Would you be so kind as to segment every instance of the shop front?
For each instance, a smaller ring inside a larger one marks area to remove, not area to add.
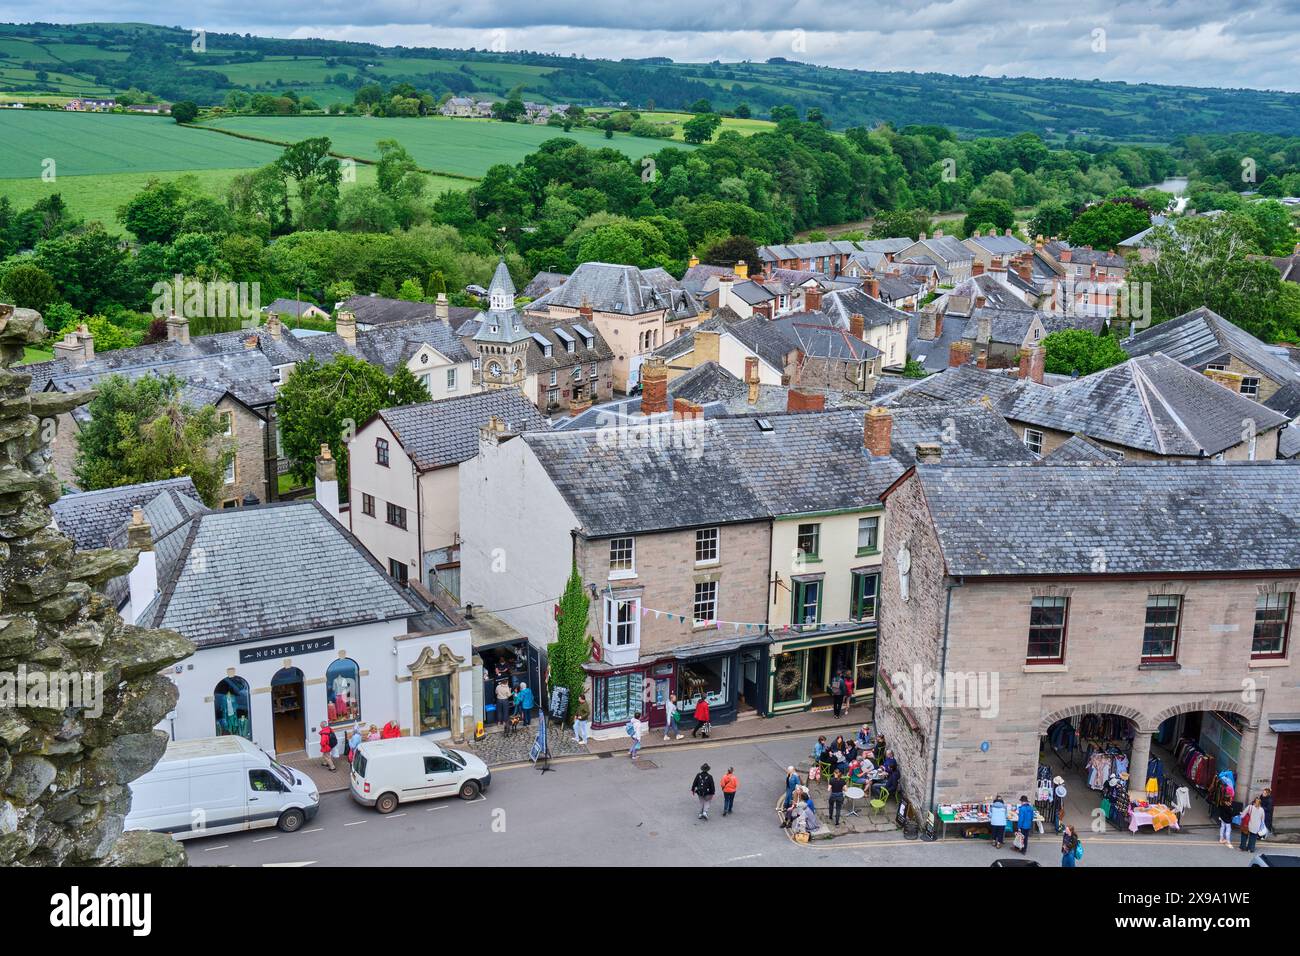
[[[845,671],[852,675],[854,683],[853,705],[870,704],[875,692],[877,629],[874,623],[855,623],[811,629],[787,628],[772,632],[767,658],[767,711],[769,715],[801,711],[831,703],[830,684],[836,674]]]
[[[474,653],[482,662],[482,700],[485,725],[504,721],[496,712],[496,686],[507,681],[512,692],[525,683],[532,689],[537,707],[545,707],[543,680],[546,669],[546,652],[519,635],[508,639],[474,644]]]

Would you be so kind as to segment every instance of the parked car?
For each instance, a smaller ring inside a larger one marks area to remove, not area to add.
[[[362,742],[355,752],[350,775],[350,791],[354,799],[366,806],[373,806],[382,814],[390,813],[402,803],[454,795],[472,801],[491,785],[491,772],[480,758],[465,752],[441,747],[432,741],[417,737]]]
[[[1250,867],[1300,867],[1300,855],[1290,855],[1273,852],[1260,852],[1250,862]]]
[[[991,867],[1000,868],[1039,867],[1041,865],[1036,861],[1031,859],[1021,858],[1000,858],[993,861],[990,865]]]
[[[178,840],[273,826],[292,833],[315,816],[319,808],[319,790],[311,778],[285,767],[248,740],[238,736],[219,737],[170,742],[161,760],[152,770],[130,784],[133,802],[124,828],[169,833]]]

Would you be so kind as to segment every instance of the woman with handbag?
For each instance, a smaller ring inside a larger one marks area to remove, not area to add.
[[[1079,841],[1073,827],[1066,825],[1063,830],[1061,852],[1062,852],[1061,867],[1074,868],[1076,864]]]
[[[1264,829],[1265,814],[1260,797],[1256,797],[1243,813],[1241,820],[1241,835],[1239,849],[1245,852],[1254,852],[1259,833]]]

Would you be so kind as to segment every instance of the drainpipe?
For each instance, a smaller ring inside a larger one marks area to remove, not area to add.
[[[946,684],[946,664],[949,642],[949,630],[952,594],[954,588],[962,586],[963,580],[959,578],[956,584],[949,582],[945,585],[946,597],[941,654],[937,685],[938,688],[936,714],[932,744],[933,753],[928,803],[928,809],[934,811],[937,786],[937,771],[943,710],[944,688]]]

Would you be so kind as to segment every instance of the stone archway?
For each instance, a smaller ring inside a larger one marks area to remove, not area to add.
[[[1138,730],[1142,730],[1146,719],[1142,713],[1133,708],[1118,704],[1101,701],[1093,701],[1063,708],[1048,715],[1040,720],[1039,735],[1046,734],[1052,725],[1063,719],[1086,714],[1115,714],[1126,718],[1133,722]]]
[[[1239,701],[1215,698],[1184,702],[1169,707],[1157,714],[1152,723],[1152,731],[1158,730],[1162,723],[1171,718],[1187,713],[1197,712],[1220,711],[1234,714],[1245,719],[1249,730],[1259,729],[1260,717],[1258,708]]]

